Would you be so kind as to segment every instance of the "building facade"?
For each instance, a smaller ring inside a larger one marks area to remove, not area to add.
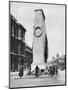
[[[20,66],[24,65],[25,67],[25,63],[27,63],[26,57],[27,58],[28,57],[25,53],[25,48],[26,50],[25,43],[25,35],[26,29],[19,23],[17,23],[17,21],[11,14],[10,17],[10,70],[13,71],[18,71],[20,67]],[[30,53],[30,52],[29,51],[29,53]]]
[[[31,65],[33,61],[33,53],[32,48],[25,44],[25,50],[26,62],[26,68],[29,69],[29,73],[31,70]]]

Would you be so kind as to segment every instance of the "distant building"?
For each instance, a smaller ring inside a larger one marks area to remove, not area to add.
[[[57,65],[59,69],[66,69],[66,55],[62,55],[62,56],[54,58],[55,59],[50,62],[47,64],[53,65]]]
[[[25,34],[26,30],[21,24],[17,23],[17,21],[11,14],[10,17],[10,69],[11,71],[15,71],[19,70],[20,66],[25,65],[26,62],[27,64],[27,59],[26,59],[28,56],[29,55],[25,54],[25,48],[26,50],[25,46]],[[28,53],[30,53],[29,51]],[[27,52],[28,51],[26,51],[26,52]],[[31,56],[29,56],[29,57],[30,57]],[[29,59],[28,58],[28,60],[29,60]]]

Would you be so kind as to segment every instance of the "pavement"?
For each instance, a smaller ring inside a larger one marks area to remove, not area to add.
[[[10,88],[14,88],[17,87],[15,88],[20,87],[28,87],[32,86],[30,87],[35,86],[46,86],[51,85],[49,86],[54,85],[64,85],[65,83],[65,71],[61,71],[59,70],[58,74],[52,77],[52,76],[45,75],[41,75],[37,78],[36,79],[34,75],[30,75],[24,76],[21,78],[18,76],[18,72],[12,73],[10,73]]]

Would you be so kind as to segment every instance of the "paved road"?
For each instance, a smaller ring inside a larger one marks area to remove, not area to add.
[[[33,76],[28,77],[30,78],[26,77],[24,78],[23,76],[20,80],[20,78],[16,76],[11,76],[10,79],[10,87],[23,87],[36,86],[40,86],[53,85],[58,85],[65,84],[65,71],[59,71],[57,76],[50,77],[52,76],[48,77],[50,76],[45,76],[45,75],[38,77],[40,78],[36,78]]]

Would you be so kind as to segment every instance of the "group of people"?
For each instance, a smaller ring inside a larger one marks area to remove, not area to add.
[[[57,75],[58,71],[58,69],[57,65],[54,65],[50,66],[46,66],[46,68],[43,72],[43,74],[45,70],[46,71],[48,75],[53,76],[53,75]],[[40,75],[39,72],[40,71],[41,71],[38,66],[36,66],[35,71],[35,77],[38,77]]]
[[[56,65],[52,65],[54,66],[49,66],[48,71],[50,76],[51,75],[52,76],[58,73],[58,69]]]
[[[48,71],[47,74],[52,76],[58,73],[58,69],[56,65],[51,65],[53,66],[46,66],[45,72],[46,71]],[[39,77],[40,73],[39,75],[39,71],[41,71],[38,66],[38,64],[35,69],[35,77]],[[22,65],[19,70],[19,74],[18,74],[20,77],[20,79],[23,75],[24,69]]]
[[[23,76],[24,72],[24,67],[22,65],[19,69],[19,73],[18,74],[20,78]],[[39,70],[40,70],[38,66],[36,66],[35,71],[35,77],[38,77],[39,75]]]

